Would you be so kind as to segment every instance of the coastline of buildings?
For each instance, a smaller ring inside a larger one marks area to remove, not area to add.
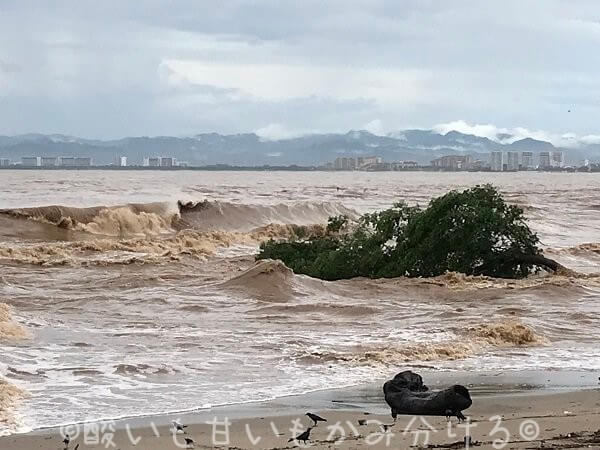
[[[382,158],[378,156],[362,156],[360,157],[338,157],[333,162],[329,162],[322,166],[319,166],[318,169],[325,170],[350,170],[373,171],[390,171],[403,170],[411,168],[417,168],[418,164],[414,161],[384,162]]]
[[[364,171],[478,171],[504,172],[527,171],[566,171],[595,172],[600,171],[600,163],[590,163],[587,159],[581,166],[566,166],[563,151],[543,151],[536,154],[531,151],[514,152],[491,151],[488,160],[476,159],[471,155],[445,155],[431,161],[430,165],[420,165],[414,161],[403,161],[385,162],[382,157],[374,155],[353,157],[338,157],[333,161],[321,165],[307,166],[290,165],[282,166],[263,165],[259,166],[238,166],[226,164],[217,164],[205,166],[190,166],[188,163],[169,156],[145,156],[141,164],[129,164],[126,156],[116,155],[111,165],[94,164],[92,157],[72,156],[55,157],[45,156],[34,156],[22,157],[20,161],[14,162],[7,158],[0,158],[0,169],[96,169],[165,170],[191,169],[200,170],[253,170]]]
[[[75,156],[61,157],[36,156],[32,156],[28,157],[22,157],[20,163],[14,164],[13,168],[19,165],[23,167],[44,167],[44,168],[60,166],[61,167],[87,167],[92,166],[92,157],[86,157]]]
[[[132,167],[128,162],[128,157],[119,155],[114,158],[112,165],[94,165],[92,157],[72,156],[62,156],[58,157],[52,156],[29,156],[21,157],[20,161],[14,162],[7,158],[0,158],[0,168],[71,168],[83,168],[100,167],[104,168],[111,167]],[[142,167],[157,167],[162,168],[187,167],[187,163],[182,161],[178,162],[174,157],[164,157],[144,157]]]
[[[565,168],[564,159],[564,152],[560,151],[543,151],[538,153],[538,165],[534,164],[535,154],[530,151],[524,151],[520,152],[512,151],[505,152],[499,151],[491,151],[488,162],[480,160],[476,160],[470,155],[453,155],[445,156],[432,160],[431,166],[443,170],[451,170],[484,171],[501,172],[506,171],[510,172],[534,170],[559,170]],[[589,162],[585,162],[583,166],[589,166]]]
[[[530,151],[510,151],[506,152],[498,151],[492,151],[489,155],[489,161],[476,159],[471,155],[446,155],[432,160],[430,166],[419,165],[414,161],[384,162],[381,157],[376,156],[356,157],[338,157],[333,162],[329,162],[318,168],[326,170],[347,170],[380,171],[408,170],[410,169],[452,171],[484,171],[501,172],[506,171],[510,172],[532,170],[555,170],[564,168],[564,153],[560,151],[549,152],[545,151],[537,153],[538,165],[534,164],[535,154]],[[588,161],[584,166],[589,165]]]
[[[176,159],[172,157],[164,157],[144,157],[143,162],[143,167],[156,167],[169,168],[176,167],[179,165]]]

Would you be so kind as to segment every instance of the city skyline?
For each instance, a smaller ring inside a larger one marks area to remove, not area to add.
[[[564,151],[556,150],[551,152],[543,151],[536,153],[529,151],[518,152],[514,151],[493,151],[489,153],[489,161],[483,161],[475,158],[471,155],[446,155],[433,160],[427,165],[421,165],[414,161],[386,161],[379,155],[347,156],[337,157],[334,161],[330,161],[323,164],[317,163],[310,167],[314,169],[327,170],[359,170],[368,171],[423,170],[483,171],[502,172],[537,170],[547,170],[567,168],[585,167],[589,166],[589,161],[585,161],[583,166],[566,166],[564,160]],[[179,161],[171,156],[144,156],[141,164],[137,163],[128,164],[126,156],[117,155],[110,165],[94,165],[92,157],[67,156],[69,157],[39,156],[21,157],[20,161],[14,163],[8,158],[0,158],[0,167],[25,168],[71,168],[96,167],[105,168],[109,167],[158,168],[166,169],[175,168],[199,168],[203,166],[191,166],[185,161]],[[538,164],[534,164],[534,156],[537,156]]]

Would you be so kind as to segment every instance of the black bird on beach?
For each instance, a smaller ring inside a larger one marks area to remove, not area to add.
[[[174,427],[176,433],[180,431],[184,433],[184,434],[186,433],[185,428],[187,428],[187,425],[183,425],[180,423],[176,421],[172,421],[172,423]]]
[[[315,414],[309,412],[305,414],[314,422],[314,427],[316,427],[317,426],[319,421],[321,421],[326,422],[327,420]]]
[[[292,438],[289,439],[288,442],[297,441],[303,441],[304,445],[308,439],[309,441],[309,438],[312,427],[309,427],[302,433],[296,437]]]
[[[63,440],[64,441],[62,441],[65,446],[65,448],[68,448],[68,446],[70,442],[70,438],[68,434],[66,434]]]
[[[451,421],[451,417],[456,416],[459,422],[459,423],[465,421],[466,421],[466,417],[463,415],[461,411],[458,411],[446,410],[446,413],[445,411],[447,421]]]
[[[359,419],[358,421],[358,425],[361,426],[365,426],[367,424],[367,420],[365,419]]]
[[[195,444],[193,439],[189,438],[184,438],[186,444],[186,448],[194,448],[194,446]]]

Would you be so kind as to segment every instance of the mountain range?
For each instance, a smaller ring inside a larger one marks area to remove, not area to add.
[[[90,156],[97,165],[112,164],[116,156],[127,156],[129,165],[141,165],[144,157],[155,156],[170,156],[194,166],[225,164],[242,166],[281,165],[321,165],[340,156],[361,156],[374,155],[381,156],[385,162],[413,160],[421,164],[429,164],[432,159],[445,155],[458,154],[471,154],[477,159],[488,160],[490,151],[552,151],[557,149],[552,143],[530,138],[517,140],[512,136],[503,134],[495,140],[454,131],[441,134],[431,130],[404,130],[381,136],[362,130],[343,133],[315,134],[280,140],[266,140],[253,133],[225,135],[214,133],[207,133],[184,137],[159,136],[155,137],[130,137],[114,140],[94,140],[56,134],[30,134],[15,136],[0,136],[0,157],[16,162],[27,156]],[[600,144],[593,144],[569,149],[560,148],[565,154],[565,162],[576,165],[585,159],[596,160],[600,158]]]

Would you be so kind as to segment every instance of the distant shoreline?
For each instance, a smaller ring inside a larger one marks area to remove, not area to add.
[[[477,172],[486,173],[514,173],[525,172],[530,173],[534,172],[555,173],[575,173],[600,172],[600,167],[583,170],[583,168],[555,168],[515,171],[468,170],[446,170],[427,166],[406,168],[394,170],[335,170],[312,166],[234,166],[222,165],[200,166],[183,166],[161,167],[139,166],[113,166],[109,165],[105,166],[98,165],[96,166],[80,166],[76,167],[54,166],[56,167],[48,166],[43,167],[37,166],[0,166],[0,170],[49,171],[65,170],[67,171],[80,170],[133,171],[285,171],[318,172],[354,172],[377,173],[404,172],[428,172],[473,173]]]

